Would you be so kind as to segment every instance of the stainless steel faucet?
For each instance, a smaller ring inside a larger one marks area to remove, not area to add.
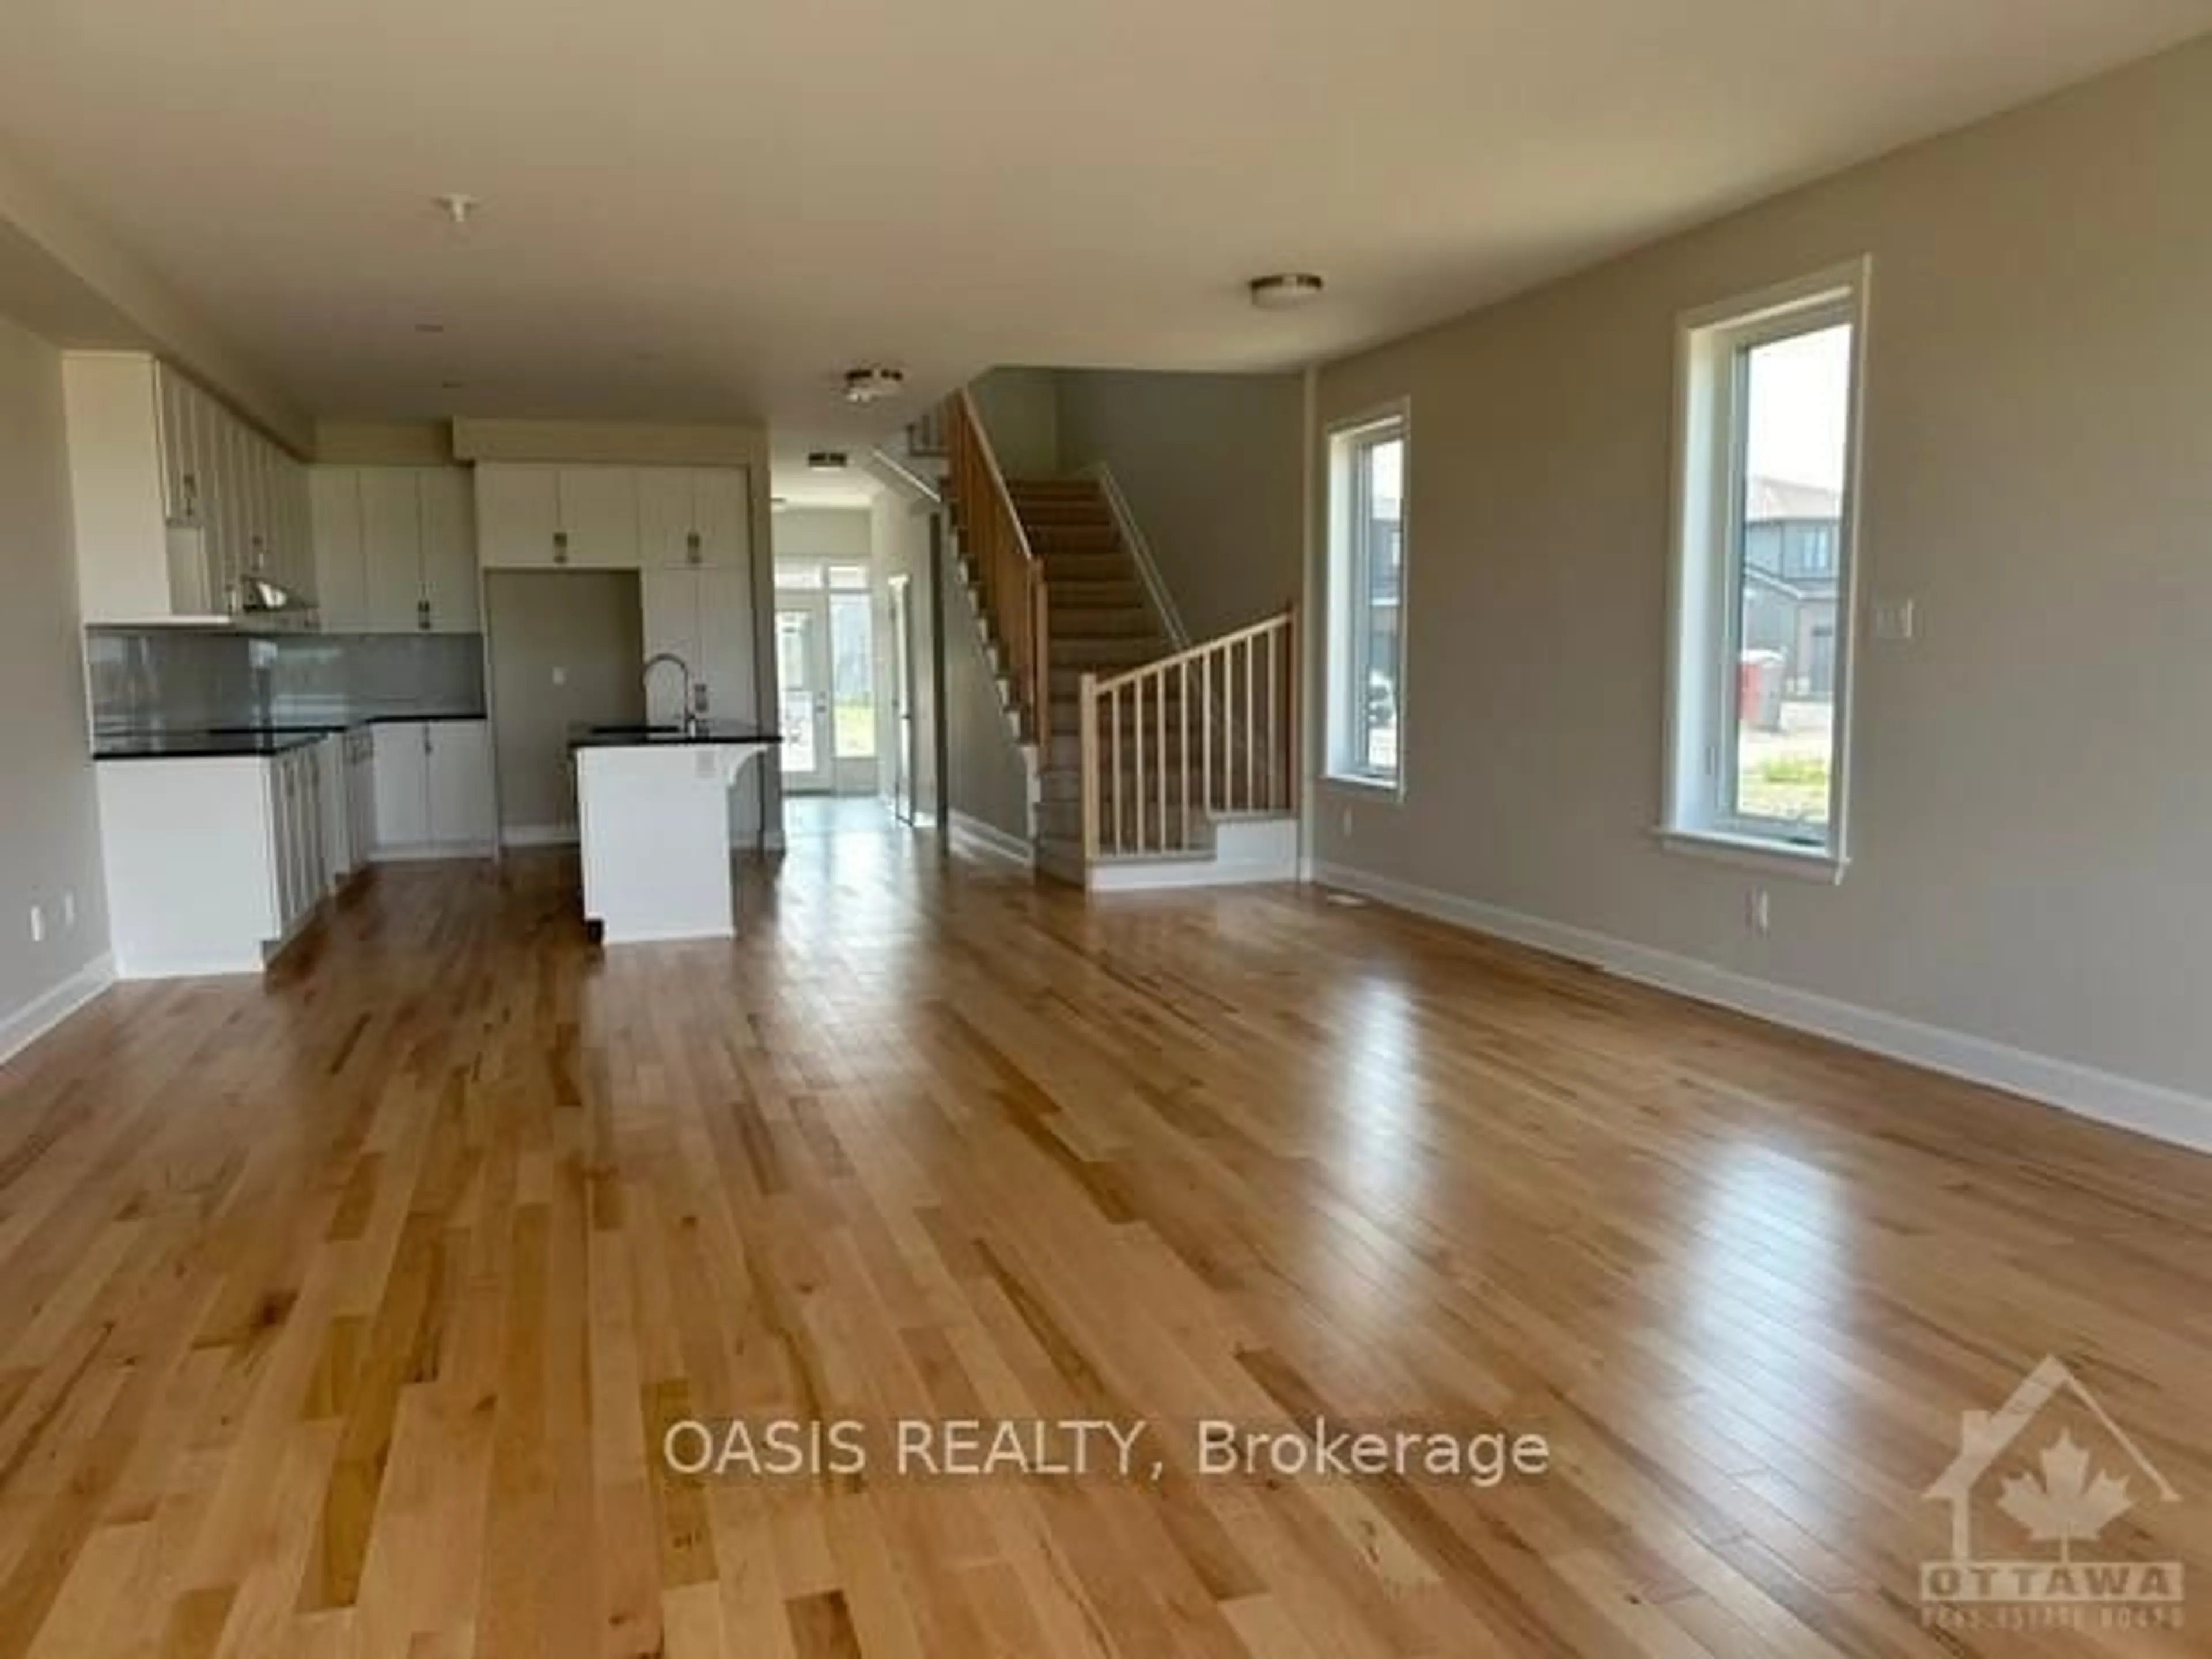
[[[694,676],[690,667],[683,657],[672,652],[660,652],[647,659],[643,666],[642,678],[649,697],[652,678],[655,669],[664,665],[674,665],[683,676],[683,697],[680,719],[682,730],[687,736],[697,734],[700,724],[696,710]]]

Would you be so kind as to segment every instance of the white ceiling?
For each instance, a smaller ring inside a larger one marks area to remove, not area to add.
[[[0,143],[72,194],[316,414],[387,416],[460,413],[678,419],[764,418],[823,441],[860,432],[835,398],[838,372],[862,359],[906,365],[917,402],[995,362],[1232,368],[1307,362],[1436,319],[1887,148],[1962,123],[2212,27],[2212,0],[385,0],[354,5],[261,0],[9,0],[0,59]],[[1285,266],[1325,272],[1328,300],[1291,316],[1251,311],[1243,280]],[[428,202],[450,189],[484,198],[478,222],[457,234]]]

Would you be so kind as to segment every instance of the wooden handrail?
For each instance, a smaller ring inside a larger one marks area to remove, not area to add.
[[[993,641],[1000,651],[1024,733],[1041,743],[1048,739],[1049,692],[1048,599],[1042,564],[1035,556],[972,397],[963,387],[946,403],[944,434],[949,463],[949,486],[957,532],[980,595]]]
[[[1249,638],[1280,630],[1295,614],[1295,605],[1276,615],[1112,676],[1097,679],[1098,690],[1109,692],[1119,686],[1239,643]]]
[[[1079,683],[1079,759],[1083,844],[1086,863],[1109,855],[1198,851],[1215,817],[1226,814],[1294,811],[1302,761],[1297,610],[1294,604],[1278,615],[1109,678],[1086,672]]]

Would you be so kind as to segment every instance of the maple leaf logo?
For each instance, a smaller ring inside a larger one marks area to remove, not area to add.
[[[2041,1474],[2015,1474],[2006,1477],[1997,1506],[2024,1527],[2036,1542],[2059,1544],[2061,1563],[2069,1561],[2072,1543],[2095,1539],[2111,1521],[2133,1505],[2126,1478],[2100,1472],[2091,1480],[2089,1455],[2066,1431],[2039,1455]]]

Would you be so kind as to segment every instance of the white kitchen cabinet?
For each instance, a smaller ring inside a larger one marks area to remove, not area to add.
[[[358,468],[318,466],[309,470],[310,511],[318,599],[324,630],[333,633],[358,633],[370,631],[370,610]]]
[[[427,721],[428,832],[434,846],[489,848],[495,842],[497,828],[492,750],[489,724],[483,721]]]
[[[360,470],[359,483],[368,632],[386,634],[426,631],[427,599],[422,585],[421,491],[412,467],[367,467]]]
[[[745,468],[694,469],[695,523],[702,540],[702,563],[713,568],[744,568],[750,562],[750,474]]]
[[[559,470],[550,465],[481,463],[475,468],[479,550],[485,568],[526,568],[553,565],[560,526]]]
[[[748,575],[743,570],[647,569],[640,576],[644,653],[674,653],[690,667],[696,687],[694,711],[715,720],[744,720],[755,715],[750,597]],[[665,667],[648,677],[647,719],[655,724],[671,723],[681,717],[681,678]]]
[[[456,466],[418,469],[422,535],[422,587],[431,632],[471,633],[481,630],[481,590],[476,550],[473,491],[465,470]]]
[[[329,890],[320,744],[293,750],[269,760],[263,779],[267,793],[267,833],[276,938],[288,939],[313,911]]]
[[[692,570],[648,569],[640,574],[640,590],[643,654],[647,660],[664,653],[682,658],[696,676],[701,669],[696,575]],[[662,665],[653,669],[646,677],[647,720],[656,726],[677,723],[686,712],[682,702],[682,679],[672,670]]]
[[[354,728],[327,738],[315,749],[320,772],[322,823],[326,877],[331,888],[342,887],[366,865],[374,836],[374,778],[371,739],[368,728]]]
[[[646,467],[636,469],[641,564],[646,568],[738,566],[746,562],[749,550],[748,475],[744,469]]]
[[[424,745],[423,722],[386,720],[373,726],[373,771],[375,818],[374,848],[379,857],[424,848],[429,842],[428,767]]]
[[[636,568],[641,562],[640,469],[617,465],[483,463],[477,468],[477,495],[482,561],[487,568]]]
[[[102,856],[117,971],[125,979],[258,971],[313,919],[328,888],[319,744],[306,744],[279,755],[114,760],[94,767],[103,823]]]
[[[696,573],[700,643],[699,673],[707,689],[707,714],[725,720],[749,720],[757,716],[751,592],[749,576],[744,570],[709,569]]]
[[[628,467],[580,465],[559,468],[560,527],[556,544],[556,562],[592,568],[635,568],[639,563],[639,514],[635,471]]]
[[[444,466],[320,466],[313,469],[312,537],[318,580],[338,597],[324,602],[324,624],[327,631],[377,633],[473,633],[482,626],[471,491],[466,468]]]
[[[351,869],[364,868],[371,860],[377,842],[378,826],[375,758],[373,732],[362,726],[348,732],[344,736],[346,766],[346,802]]]
[[[383,857],[461,855],[489,850],[496,837],[496,820],[489,723],[478,720],[381,721],[373,728],[377,856]]]
[[[645,569],[683,568],[700,562],[690,468],[646,466],[636,472],[641,563]]]
[[[73,352],[64,355],[63,379],[82,611],[88,623],[230,620],[241,574],[258,571],[312,599],[316,580],[296,501],[302,487],[298,462],[180,372],[142,352]]]

